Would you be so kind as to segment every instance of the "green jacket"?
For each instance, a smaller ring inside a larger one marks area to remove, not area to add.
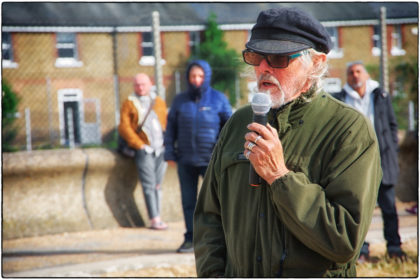
[[[266,183],[260,187],[251,187],[248,182],[249,162],[243,155],[244,136],[248,131],[246,127],[252,120],[252,111],[249,105],[239,109],[226,124],[221,133],[201,188],[194,216],[194,245],[198,277],[222,276],[227,277],[289,277],[356,276],[355,263],[369,227],[376,202],[378,188],[382,177],[378,147],[375,133],[369,122],[362,114],[324,93],[320,93],[309,103],[300,98],[287,105],[279,111],[269,111],[269,123],[275,123],[284,149],[286,164],[291,172],[277,180],[270,186]]]

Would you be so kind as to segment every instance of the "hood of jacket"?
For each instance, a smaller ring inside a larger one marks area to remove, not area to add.
[[[210,86],[212,71],[210,66],[206,61],[202,60],[192,60],[188,65],[186,73],[186,77],[188,86],[188,92],[192,99],[201,98],[201,96],[209,90]],[[189,74],[191,70],[191,68],[196,65],[200,66],[203,70],[205,75],[203,84],[199,87],[198,88],[191,84],[189,80]]]

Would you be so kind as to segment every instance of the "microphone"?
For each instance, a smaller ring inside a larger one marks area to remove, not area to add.
[[[253,111],[253,122],[261,124],[265,126],[267,123],[267,114],[270,109],[271,105],[271,99],[269,93],[258,92],[254,94],[251,102],[251,106]],[[249,184],[252,186],[257,187],[262,184],[262,179],[256,172],[252,164],[250,164],[249,179]]]

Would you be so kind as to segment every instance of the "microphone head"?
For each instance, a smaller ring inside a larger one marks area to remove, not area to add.
[[[260,115],[267,114],[271,107],[271,98],[269,94],[261,92],[258,92],[254,94],[254,95],[251,102],[251,106],[254,113],[255,114]]]

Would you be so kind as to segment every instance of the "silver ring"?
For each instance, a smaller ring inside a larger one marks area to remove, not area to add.
[[[246,159],[249,159],[249,156],[251,152],[249,149],[245,154]]]
[[[249,142],[247,146],[247,148],[249,151],[253,151],[252,150],[255,145],[253,142]]]
[[[260,135],[258,135],[254,142],[256,145],[257,143],[262,137],[261,135]]]

